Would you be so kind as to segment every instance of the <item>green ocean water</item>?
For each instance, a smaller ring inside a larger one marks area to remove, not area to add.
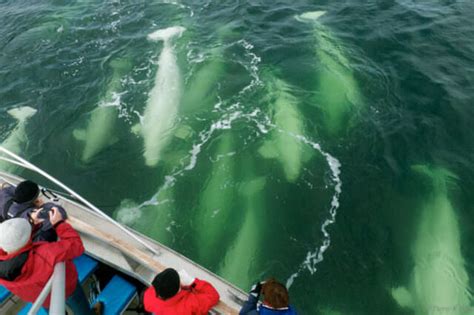
[[[463,257],[452,264],[465,269],[467,280],[461,282],[449,265],[454,282],[469,292],[474,274],[474,250],[473,199],[470,189],[474,183],[474,87],[474,5],[469,1],[175,1],[0,1],[0,141],[4,143],[17,133],[17,153],[55,176],[116,219],[160,241],[247,291],[254,281],[274,276],[290,286],[291,303],[303,314],[424,314],[399,305],[390,292],[393,287],[408,286],[419,263],[414,253],[425,214],[436,213],[438,191],[413,165],[449,169],[447,196],[459,226],[443,233],[460,234],[453,238]],[[147,40],[147,34],[175,25],[187,28],[183,35],[170,41],[182,81],[179,103],[157,165],[146,166],[144,141],[136,127],[142,122],[165,44]],[[110,109],[97,128],[85,136],[91,139],[104,129],[106,135],[100,151],[84,160],[84,141],[78,140],[98,108]],[[464,314],[465,304],[453,304],[448,310],[427,301],[434,314]],[[20,125],[9,110],[28,106],[38,110]],[[327,12],[313,23],[294,17],[313,10]],[[433,273],[428,291],[436,291],[438,273]],[[23,176],[39,179],[30,173],[12,169]]]

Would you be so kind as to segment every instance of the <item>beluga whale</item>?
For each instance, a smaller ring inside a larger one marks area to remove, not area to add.
[[[17,120],[17,124],[15,128],[10,132],[6,139],[2,142],[1,146],[10,151],[14,153],[18,154],[22,152],[25,144],[28,140],[26,132],[26,127],[28,119],[34,115],[38,111],[32,107],[26,106],[22,106],[24,107],[14,108],[9,110],[7,113]],[[15,165],[6,161],[0,160],[0,169],[6,171],[12,171],[16,169]]]
[[[244,181],[240,183],[237,192],[240,196],[241,202],[239,206],[242,218],[242,223],[237,233],[233,235],[234,239],[229,246],[220,264],[218,274],[235,285],[241,288],[245,288],[252,284],[258,276],[257,270],[261,269],[263,258],[261,254],[261,249],[263,245],[261,227],[265,225],[265,202],[264,198],[265,194],[266,178],[262,176],[255,176],[257,170],[252,156],[246,156],[242,164],[242,171],[245,177]],[[246,265],[241,265],[244,260]]]
[[[431,190],[421,208],[420,218],[416,232],[416,237],[411,248],[413,267],[410,281],[407,287],[399,287],[391,290],[393,298],[403,307],[413,309],[415,315],[439,314],[448,315],[474,315],[474,308],[471,307],[472,297],[469,285],[469,280],[461,250],[461,238],[458,218],[449,197],[449,189],[457,178],[454,174],[443,168],[418,165],[411,168],[421,174],[429,180]]]
[[[87,163],[95,156],[103,150],[118,140],[114,133],[114,128],[119,115],[119,109],[121,98],[121,80],[126,72],[130,70],[131,66],[127,59],[123,58],[118,58],[113,60],[110,64],[112,71],[112,77],[108,83],[102,98],[97,107],[91,113],[85,129],[74,129],[73,134],[77,140],[84,141],[84,145],[81,158],[83,162]]]
[[[221,258],[221,254],[227,247],[230,241],[227,235],[235,235],[237,228],[233,223],[238,222],[240,215],[237,211],[232,211],[232,205],[234,205],[237,199],[234,179],[236,175],[237,168],[235,155],[236,149],[236,140],[232,130],[226,130],[216,139],[216,148],[213,152],[215,159],[209,178],[203,181],[204,186],[201,194],[197,209],[195,210],[194,223],[198,227],[194,237],[198,251],[199,262],[208,268],[216,268]]]
[[[158,62],[158,69],[155,79],[155,84],[150,92],[139,130],[144,140],[144,150],[143,154],[147,166],[156,166],[160,160],[163,148],[168,144],[175,124],[182,91],[182,80],[176,57],[172,43],[172,39],[180,36],[186,29],[180,26],[174,26],[167,28],[158,30],[148,35],[149,41],[163,41],[163,47]]]
[[[327,12],[324,11],[313,11],[304,13],[295,17],[299,21],[312,24],[314,28],[314,34],[316,42],[316,54],[319,60],[320,64],[318,71],[318,79],[317,92],[315,102],[322,111],[325,127],[329,135],[336,136],[342,132],[350,118],[350,114],[354,108],[362,105],[361,93],[357,82],[352,71],[350,62],[347,57],[344,51],[342,43],[320,22],[320,18]]]
[[[284,174],[288,182],[294,182],[299,178],[302,168],[303,162],[309,159],[311,155],[305,148],[301,141],[297,139],[297,136],[303,136],[305,132],[304,129],[303,117],[298,108],[299,104],[298,100],[292,93],[292,87],[277,75],[275,69],[265,69],[263,78],[267,88],[266,100],[270,103],[270,107],[269,114],[275,126],[274,130],[271,131],[270,136],[259,149],[259,153],[265,158],[270,159],[276,159],[280,162]]]
[[[176,207],[173,187],[166,187],[159,190],[157,194],[153,196],[151,200],[145,202],[140,205],[129,199],[123,200],[115,213],[115,217],[119,222],[128,226],[167,246],[171,246],[174,239],[174,215],[176,212]]]
[[[212,48],[206,50],[204,59],[193,66],[194,70],[191,76],[187,81],[186,87],[182,99],[182,110],[187,114],[194,114],[200,111],[209,111],[219,100],[218,94],[220,86],[225,79],[225,74],[229,66],[226,62],[224,54],[227,47],[226,42],[231,38],[236,37],[229,24],[218,28],[216,32],[218,39]]]

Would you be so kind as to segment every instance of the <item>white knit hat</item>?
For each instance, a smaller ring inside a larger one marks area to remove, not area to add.
[[[15,252],[19,250],[27,244],[31,236],[32,228],[30,224],[26,219],[20,218],[14,218],[7,220],[0,224],[0,246],[6,253],[11,253]]]

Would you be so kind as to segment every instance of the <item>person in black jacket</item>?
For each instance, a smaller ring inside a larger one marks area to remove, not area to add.
[[[40,190],[37,184],[29,180],[22,181],[16,187],[8,185],[0,190],[0,223],[8,219],[19,217],[28,218],[28,214],[34,209],[39,208],[43,203],[41,199],[39,198]]]

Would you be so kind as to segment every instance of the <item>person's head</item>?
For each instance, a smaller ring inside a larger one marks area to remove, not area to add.
[[[156,276],[153,281],[152,284],[155,290],[156,296],[164,300],[168,299],[174,296],[179,292],[180,288],[180,280],[178,272],[172,268],[167,268]]]
[[[262,285],[263,302],[267,305],[273,308],[281,308],[288,307],[289,303],[289,297],[287,288],[285,286],[274,279],[269,279]]]
[[[0,248],[4,251],[9,254],[14,253],[20,250],[27,245],[29,241],[31,236],[32,228],[28,220],[21,218],[13,218],[0,223]]]
[[[40,190],[37,184],[29,180],[27,180],[19,183],[16,188],[14,194],[13,198],[15,202],[20,203],[35,203],[35,202],[38,198]]]

